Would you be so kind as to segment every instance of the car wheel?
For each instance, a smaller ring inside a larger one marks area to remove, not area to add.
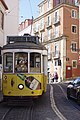
[[[80,106],[80,92],[77,96],[77,102]]]
[[[70,99],[70,92],[68,88],[67,91],[67,98]]]

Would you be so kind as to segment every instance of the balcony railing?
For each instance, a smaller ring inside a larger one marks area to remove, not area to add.
[[[60,37],[62,34],[59,32],[58,36],[56,33],[52,33],[48,36],[49,35],[44,36],[43,41],[44,42],[46,42],[50,40],[54,40],[56,38]]]
[[[52,54],[50,53],[48,53],[48,60],[51,60],[52,58]]]
[[[39,28],[40,28],[40,32],[41,31],[45,30],[45,25],[43,24],[41,24]]]
[[[53,52],[53,57],[54,59],[58,59],[60,56],[60,51],[55,51],[57,52]]]
[[[43,41],[44,42],[46,42],[50,40],[55,39],[55,37],[54,32],[52,35],[51,33],[48,37],[48,35],[44,36]]]
[[[46,22],[46,28],[48,28],[52,26],[52,22],[50,21],[51,22]]]
[[[60,16],[55,17],[53,19],[53,23],[54,25],[59,24],[60,24]]]
[[[34,27],[33,29],[34,33],[35,33],[39,32],[39,28],[38,27]]]

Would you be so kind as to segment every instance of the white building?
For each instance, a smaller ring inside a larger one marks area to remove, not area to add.
[[[1,62],[2,64],[1,57],[1,46],[2,48],[4,41],[3,43],[4,39],[4,15],[6,10],[8,10],[8,8],[5,2],[3,1],[5,0],[0,0],[0,90],[1,88],[1,82],[2,70],[2,66]]]
[[[4,41],[3,43],[4,37],[4,15],[6,10],[8,10],[8,8],[5,2],[3,1],[5,0],[0,0],[0,47],[3,46]]]
[[[28,34],[35,35],[33,34],[33,30],[31,30],[31,27],[33,26],[29,25],[28,27],[23,30],[19,32],[19,36],[23,36],[24,34]]]
[[[3,47],[4,44],[6,44],[6,40],[7,36],[16,35],[18,35],[18,31],[19,21],[19,0],[0,0],[0,48]],[[0,51],[0,86],[1,84],[2,71],[2,67],[1,52],[1,48]],[[1,90],[1,86],[0,88]]]
[[[24,19],[26,20],[20,23],[22,24],[19,24],[19,36],[23,36],[25,34],[35,35],[33,33],[33,26],[32,21],[33,23],[32,19]]]
[[[5,13],[4,22],[4,43],[2,44],[6,44],[6,36],[17,35],[18,35],[18,31],[19,21],[19,0],[4,0],[8,7],[8,9]]]

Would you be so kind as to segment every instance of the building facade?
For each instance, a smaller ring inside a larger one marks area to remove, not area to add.
[[[12,35],[18,35],[18,31],[19,21],[19,0],[4,0],[8,7],[8,9],[5,13],[4,20],[4,43],[2,44],[6,44],[6,37]]]
[[[33,35],[33,25],[32,27],[33,20],[31,19],[24,19],[26,20],[20,23],[22,24],[19,24],[19,35],[22,36],[25,34],[29,34]]]
[[[7,4],[3,1],[5,0],[0,0],[0,47],[3,46],[4,40],[3,42],[4,38],[4,21],[5,11],[8,10]]]
[[[45,45],[48,50],[48,74],[50,80],[50,76],[54,74],[55,70],[57,72],[59,77],[58,82],[60,82],[60,81],[74,77],[80,76],[80,71],[79,54],[79,7],[75,5],[75,0],[43,0],[39,5],[40,13],[39,17],[38,17],[35,19],[33,24],[34,28],[33,30],[35,35],[37,35],[40,37],[40,41]]]
[[[4,1],[5,0],[0,0],[0,91],[1,89],[1,85],[2,71],[2,61],[1,57],[2,59],[1,54],[1,47],[3,46],[4,40],[4,21],[5,11],[8,10],[8,6],[7,5]]]
[[[7,36],[14,35],[18,35],[18,31],[19,21],[19,0],[0,0],[0,48],[4,46],[3,45],[7,43]],[[2,60],[1,57],[2,59],[1,52],[1,48],[0,51],[0,85],[1,85],[2,71]],[[1,90],[1,87],[0,88]]]

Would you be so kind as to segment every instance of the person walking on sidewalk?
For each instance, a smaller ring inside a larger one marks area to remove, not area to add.
[[[55,72],[54,77],[54,81],[57,82],[58,82],[58,76],[57,72]]]
[[[52,82],[54,82],[54,73],[52,76]]]

